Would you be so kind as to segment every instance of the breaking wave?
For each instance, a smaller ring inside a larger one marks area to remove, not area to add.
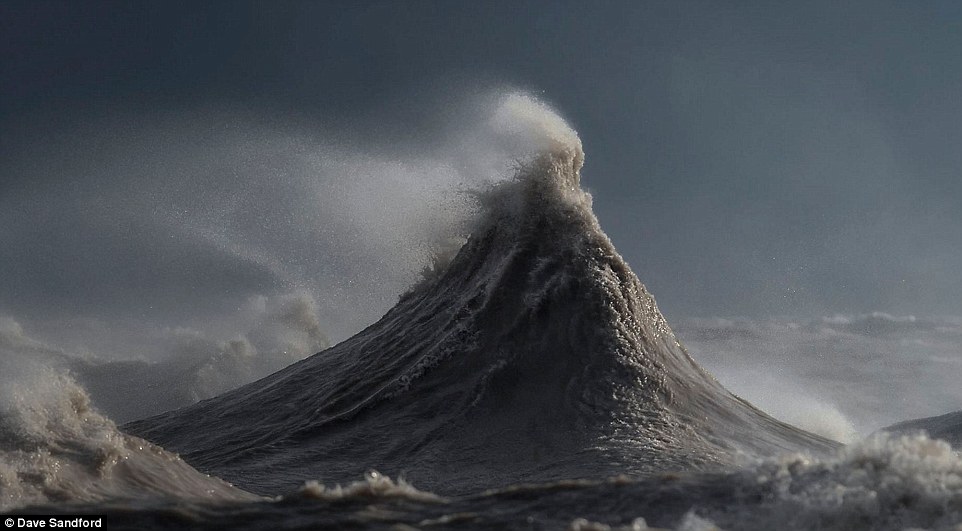
[[[519,129],[542,139],[538,152],[520,163],[515,177],[479,195],[484,211],[468,240],[443,271],[409,291],[382,319],[343,343],[255,383],[197,405],[129,424],[124,428],[182,454],[189,463],[257,492],[277,494],[313,478],[345,482],[371,467],[393,475],[401,473],[418,484],[445,492],[464,492],[512,483],[685,469],[714,469],[732,464],[741,455],[763,455],[799,450],[826,452],[837,444],[776,421],[730,393],[694,362],[674,336],[648,292],[613,247],[591,210],[591,197],[579,185],[584,156],[577,135],[538,101],[516,97],[508,98],[501,112],[520,117]]]
[[[41,364],[10,363],[1,358],[2,380],[0,387],[0,510],[6,511],[16,507],[54,503],[169,498],[215,501],[253,501],[257,497],[232,487],[224,481],[199,473],[174,455],[141,439],[121,433],[111,421],[92,409],[87,394],[69,378]]]
[[[247,329],[226,339],[217,338],[187,327],[162,330],[153,335],[155,347],[161,354],[152,360],[137,358],[116,360],[103,358],[85,351],[71,352],[32,337],[17,321],[10,318],[0,318],[0,358],[7,363],[41,363],[59,373],[69,373],[90,396],[95,407],[113,421],[124,422],[179,408],[215,396],[272,373],[329,346],[329,341],[321,329],[313,299],[304,293],[277,297],[253,297],[234,320]]]

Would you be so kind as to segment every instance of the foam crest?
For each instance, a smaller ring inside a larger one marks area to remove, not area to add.
[[[493,129],[511,142],[528,147],[528,155],[547,153],[571,159],[576,174],[583,164],[583,154],[582,143],[576,131],[551,107],[531,94],[524,92],[511,92],[502,96],[490,122]]]
[[[491,123],[495,130],[515,140],[532,144],[537,150],[554,152],[581,149],[581,141],[578,135],[554,109],[530,93],[522,92],[511,92],[502,96],[499,105],[491,118]]]
[[[0,511],[32,505],[62,502],[93,502],[109,500],[165,497],[213,500],[253,500],[258,499],[222,481],[199,473],[175,456],[143,440],[122,434],[111,421],[94,410],[86,393],[67,376],[41,364],[22,360],[15,362],[5,357],[0,359],[3,380],[0,384]]]
[[[738,511],[710,512],[709,516],[724,525],[729,522],[748,529],[774,528],[839,530],[862,529],[950,528],[962,522],[962,458],[944,441],[931,439],[924,435],[892,436],[881,434],[843,448],[834,457],[818,459],[801,456],[785,456],[767,461],[743,473],[745,481],[757,485],[763,502],[757,506],[749,505]]]
[[[444,498],[432,493],[419,490],[400,478],[395,482],[391,478],[373,470],[365,473],[363,481],[353,482],[343,487],[339,484],[332,487],[328,487],[316,481],[307,481],[296,494],[288,497],[294,499],[311,499],[329,501],[352,499],[384,499],[397,498],[420,502],[433,503],[443,502]]]

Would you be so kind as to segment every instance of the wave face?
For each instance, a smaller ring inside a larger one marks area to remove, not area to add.
[[[577,135],[555,116],[532,110],[544,138],[542,152],[521,165],[515,178],[480,195],[485,212],[456,256],[408,292],[378,322],[340,344],[242,388],[186,408],[126,425],[124,429],[180,453],[190,464],[258,493],[282,493],[308,480],[347,481],[359,477],[367,467],[408,478],[418,486],[449,494],[522,482],[685,470],[714,470],[730,465],[744,455],[765,455],[791,451],[825,452],[837,444],[774,420],[726,390],[693,361],[675,337],[649,293],[613,247],[591,210],[590,195],[579,187],[583,153]]]

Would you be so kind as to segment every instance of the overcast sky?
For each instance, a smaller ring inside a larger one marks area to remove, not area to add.
[[[444,105],[465,91],[504,84],[534,91],[557,108],[581,134],[587,156],[583,182],[592,192],[602,225],[669,316],[812,314],[881,311],[898,314],[962,313],[962,97],[962,4],[955,2],[452,2],[15,2],[0,2],[0,202],[7,206],[0,232],[0,305],[12,311],[89,299],[92,293],[59,287],[68,266],[34,259],[75,243],[55,241],[60,221],[35,234],[37,209],[10,206],[66,194],[62,186],[84,187],[84,179],[98,179],[104,209],[120,209],[134,174],[87,177],[52,139],[81,134],[85,123],[102,123],[121,109],[126,119],[110,118],[126,137],[137,137],[147,120],[200,109],[243,111],[343,135],[342,142],[403,146],[423,141],[420,132],[436,127]],[[145,279],[98,264],[102,271],[64,281],[74,283],[120,281],[138,287]],[[260,284],[260,272],[253,267],[218,273],[219,285],[183,289],[219,291],[232,282]],[[155,248],[132,266],[148,270],[164,250]],[[215,258],[178,261],[185,268],[215,267]],[[36,160],[70,160],[58,171]],[[82,166],[97,167],[97,154],[85,153]],[[163,165],[154,167],[150,179],[164,180]],[[167,270],[166,286],[182,278]],[[149,298],[147,290],[124,291]]]

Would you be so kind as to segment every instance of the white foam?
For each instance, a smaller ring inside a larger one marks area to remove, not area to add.
[[[744,472],[746,478],[755,482],[774,497],[762,497],[759,506],[747,505],[731,512],[726,519],[752,529],[773,528],[840,530],[857,528],[902,529],[907,527],[948,528],[962,522],[962,459],[947,443],[920,435],[896,436],[878,435],[843,448],[833,457],[819,460],[803,456],[786,456],[766,461]]]
[[[347,499],[400,498],[421,502],[432,503],[439,503],[444,502],[444,498],[432,493],[419,490],[402,479],[395,482],[391,478],[372,470],[366,473],[362,481],[353,482],[345,486],[337,485],[328,487],[316,481],[307,481],[300,490],[288,498],[309,499],[331,501]]]
[[[68,377],[40,364],[3,357],[0,361],[0,434],[0,512],[30,505],[60,502],[94,502],[112,499],[161,498],[188,498],[202,500],[254,500],[258,498],[235,488],[222,481],[199,473],[175,456],[145,441],[120,433],[112,422],[92,409],[87,394]]]
[[[489,123],[495,132],[505,137],[508,141],[526,146],[530,155],[544,152],[556,153],[582,151],[582,143],[576,131],[568,125],[558,112],[532,94],[524,92],[510,92],[503,95]]]

